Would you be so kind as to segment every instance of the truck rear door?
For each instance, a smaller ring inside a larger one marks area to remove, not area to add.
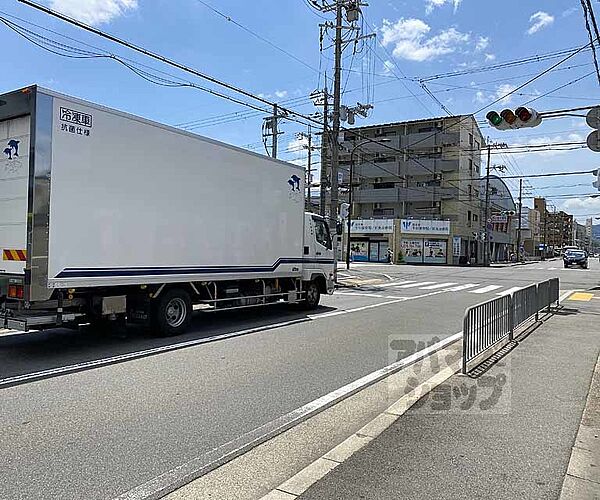
[[[26,264],[27,228],[28,186],[30,131],[30,116],[24,116],[0,121],[0,271],[0,277],[4,274],[15,274],[22,275]]]

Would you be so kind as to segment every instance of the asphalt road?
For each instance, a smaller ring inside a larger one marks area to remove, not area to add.
[[[191,333],[176,339],[153,339],[133,330],[125,336],[113,333],[96,334],[59,330],[36,334],[0,336],[0,380],[17,375],[26,376],[20,384],[0,390],[0,488],[2,499],[90,499],[111,498],[218,447],[226,450],[229,442],[315,399],[411,353],[395,350],[394,339],[425,344],[436,337],[441,339],[460,331],[464,308],[520,286],[558,276],[563,290],[587,289],[600,286],[600,263],[593,262],[590,270],[563,269],[560,260],[507,268],[470,268],[389,266],[358,266],[351,272],[361,286],[341,289],[335,296],[323,298],[323,307],[309,315],[279,307],[227,315],[196,317]],[[197,339],[205,339],[205,343],[28,383],[26,374]],[[218,340],[214,337],[225,334],[237,335]]]

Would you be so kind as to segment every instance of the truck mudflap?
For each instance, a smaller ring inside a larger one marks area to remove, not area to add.
[[[330,275],[327,280],[326,286],[327,288],[327,294],[329,295],[333,295],[335,288],[335,280],[333,276],[334,275]]]

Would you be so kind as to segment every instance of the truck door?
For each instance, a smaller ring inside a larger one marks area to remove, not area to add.
[[[304,262],[303,271],[304,279],[310,279],[315,274],[321,274],[327,279],[329,289],[333,290],[333,282],[331,281],[334,273],[334,263],[331,236],[326,222],[324,218],[320,216],[312,214],[306,214],[305,223]]]
[[[23,274],[26,263],[28,187],[29,183],[29,151],[30,117],[24,116],[16,118],[0,121],[0,274]]]

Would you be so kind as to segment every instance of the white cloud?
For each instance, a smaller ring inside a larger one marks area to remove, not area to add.
[[[50,0],[49,4],[51,8],[64,14],[91,25],[98,25],[112,21],[113,19],[121,16],[130,11],[135,10],[138,6],[138,0]]]
[[[485,56],[485,61],[488,62],[494,61],[496,58],[497,57],[493,54],[486,53]]]
[[[512,100],[512,94],[506,95],[513,91],[517,88],[511,84],[505,83],[498,86],[495,97],[496,99],[503,98],[499,102],[502,104],[509,104]]]
[[[388,60],[385,60],[383,64],[383,72],[385,75],[389,75],[393,73],[394,64],[392,61]]]
[[[572,15],[576,13],[580,10],[580,7],[574,6],[562,12],[562,17],[567,17]]]
[[[429,14],[436,8],[442,7],[446,4],[451,4],[454,8],[454,14],[456,12],[462,1],[463,0],[425,0],[426,5],[425,8],[426,13]]]
[[[427,35],[431,30],[430,26],[420,19],[408,18],[400,18],[397,22],[393,23],[385,18],[381,30],[383,36],[382,42],[384,46],[394,45],[393,55],[398,58],[421,62],[433,59],[439,56],[455,52],[460,47],[470,41],[470,34],[462,33],[454,28],[446,29],[427,39]]]
[[[476,43],[475,50],[479,52],[480,52],[486,49],[489,45],[490,40],[489,37],[479,36]]]
[[[531,35],[546,27],[551,25],[554,21],[554,16],[542,11],[538,11],[531,16],[529,21],[531,25],[529,29],[527,30],[527,34]]]
[[[289,93],[285,90],[276,90],[275,92],[275,96],[280,99],[285,98],[288,94]]]
[[[569,213],[573,213],[574,215],[583,214],[600,213],[600,198],[581,197],[583,198],[576,198],[565,200],[562,204],[562,209]]]
[[[474,98],[474,102],[481,104],[485,103],[487,100],[487,99],[483,91],[477,91]]]

